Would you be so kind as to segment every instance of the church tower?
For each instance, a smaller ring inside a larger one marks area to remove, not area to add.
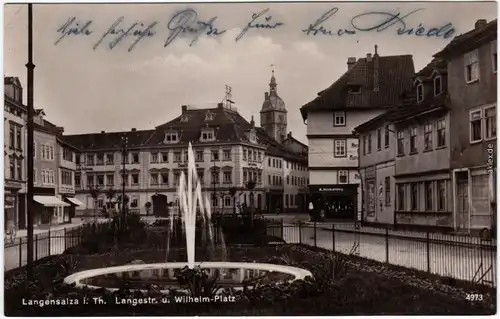
[[[275,139],[279,142],[283,142],[287,134],[287,112],[284,101],[277,95],[277,85],[273,69],[271,79],[269,85],[269,92],[265,92],[264,100],[260,114],[260,122],[261,126],[267,133],[267,134]]]

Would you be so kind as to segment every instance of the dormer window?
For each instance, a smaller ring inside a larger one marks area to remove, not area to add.
[[[424,87],[422,83],[421,83],[417,85],[417,102],[419,103],[423,101],[424,99]]]
[[[205,121],[210,121],[214,120],[215,114],[211,112],[207,112],[205,115]]]
[[[179,141],[178,137],[178,133],[176,132],[169,132],[165,134],[164,143],[164,144],[168,144],[177,143]]]
[[[181,118],[181,122],[188,122],[189,118],[187,115],[182,115]]]
[[[442,86],[442,77],[440,76],[436,76],[434,79],[434,95],[437,96],[441,94],[443,89]]]
[[[203,141],[211,141],[215,140],[214,130],[206,130],[201,132],[201,136],[200,140]]]
[[[346,117],[345,112],[334,112],[334,126],[345,126],[346,124]]]
[[[348,92],[351,94],[357,94],[361,93],[361,86],[357,85],[352,85],[351,87],[350,85]]]

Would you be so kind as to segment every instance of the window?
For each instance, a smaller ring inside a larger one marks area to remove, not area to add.
[[[150,174],[150,185],[158,185],[159,183],[159,175],[155,173],[151,173],[153,174]]]
[[[289,205],[289,196],[287,193],[285,196],[285,206],[288,207]]]
[[[158,163],[158,153],[151,153],[150,156],[151,156],[150,158],[150,162],[153,163]]]
[[[443,211],[446,210],[446,187],[444,179],[439,181],[437,181],[437,191],[438,209],[439,211]]]
[[[348,182],[348,171],[346,170],[339,170],[338,173],[338,183],[341,184],[347,184]]]
[[[390,177],[385,177],[384,181],[385,197],[385,206],[390,206],[391,204],[391,192]]]
[[[10,175],[10,179],[15,179],[15,162],[14,164],[15,158],[12,156],[10,156],[9,159],[9,165]]]
[[[223,150],[223,155],[224,161],[231,161],[231,151],[229,150]]]
[[[94,176],[92,175],[88,176],[87,177],[87,185],[89,186],[93,186],[94,184]],[[44,177],[43,175],[42,178]]]
[[[363,135],[362,138],[362,145],[363,155],[366,155],[366,136]]]
[[[346,157],[346,140],[334,140],[334,156],[337,157]]]
[[[437,121],[437,147],[444,147],[446,144],[446,133],[445,120],[443,119],[441,119]]]
[[[211,180],[212,178],[211,183],[214,184],[218,184],[219,182],[219,172],[217,171],[213,171],[211,175]]]
[[[411,129],[410,127],[410,154],[415,153],[417,153],[417,145],[416,147],[417,139],[417,129],[416,127],[412,127]]]
[[[476,81],[479,79],[479,67],[478,54],[478,50],[474,50],[464,55],[465,78],[466,83],[468,83]]]
[[[442,77],[440,76],[438,76],[434,78],[434,83],[433,81],[434,87],[434,95],[436,96],[441,94],[443,89],[442,88]]]
[[[427,151],[432,150],[432,123],[428,123],[424,125],[424,151]]]
[[[102,198],[98,198],[100,199],[97,199],[97,208],[102,208],[104,205],[104,200]]]
[[[99,165],[103,165],[104,163],[104,154],[99,154],[101,153],[97,154],[96,159],[96,164]]]
[[[479,110],[471,111],[470,114],[470,143],[473,143],[478,142],[482,140],[482,111],[480,108]]]
[[[131,207],[135,208],[139,206],[139,198],[137,197],[132,197],[130,204],[130,208]]]
[[[371,137],[371,133],[367,135],[367,154],[371,154],[372,146],[372,142],[371,144],[372,140]]]
[[[214,193],[212,196],[212,206],[214,207],[218,207],[218,199],[216,195]]]
[[[490,107],[484,108],[485,129],[485,139],[491,139],[496,137],[496,109],[495,105]]]
[[[200,183],[200,184],[204,184],[204,170],[202,169],[198,169],[197,171],[198,179]]]
[[[180,152],[174,152],[174,163],[180,163],[182,160],[182,153]]]
[[[132,174],[132,184],[135,185],[139,184],[139,174]]]
[[[19,180],[23,180],[23,173],[22,164],[22,160],[18,158],[17,161],[17,179]]]
[[[73,184],[72,177],[72,172],[67,170],[62,169],[61,172],[61,184],[64,185],[71,185]]]
[[[426,181],[425,184],[425,209],[428,211],[432,211],[433,209],[433,185],[432,181]]]
[[[166,133],[165,136],[164,143],[176,143],[178,141],[178,137],[177,133]]]
[[[132,164],[139,164],[139,153],[132,153]]]
[[[346,124],[345,112],[335,112],[334,115],[334,126],[345,126]]]
[[[247,159],[247,150],[245,149],[243,149],[243,160],[246,161]]]
[[[398,193],[398,210],[400,211],[404,211],[406,210],[405,195],[405,185],[403,184],[399,184],[397,185]]]
[[[15,125],[11,123],[9,129],[9,144],[10,148],[14,149],[15,147]]]
[[[37,149],[37,145],[36,141],[33,141],[33,158],[36,159]],[[78,155],[77,158],[77,163],[75,164],[79,165],[80,163],[80,159]]]
[[[180,121],[183,122],[188,122],[189,118],[187,115],[182,115]]]
[[[66,148],[64,148],[63,151],[63,160],[71,162],[73,162],[73,152],[70,150]]]
[[[492,59],[492,64],[493,72],[497,73],[497,42],[496,40],[491,43]]]
[[[75,187],[81,187],[81,176],[79,175],[75,175]]]
[[[103,186],[104,184],[104,175],[98,175],[97,178],[97,183],[99,186]]]
[[[214,119],[215,114],[211,112],[207,112],[205,115],[205,121],[210,121]]]
[[[223,175],[223,180],[224,184],[231,184],[232,182],[232,173],[230,172],[224,172]]]
[[[196,151],[196,162],[203,162],[204,158],[203,159],[204,152],[202,151]]]
[[[177,185],[180,183],[180,176],[181,176],[180,172],[174,172],[174,184]]]
[[[201,139],[203,141],[210,141],[214,140],[214,135],[213,131],[205,131],[207,132],[202,132]]]
[[[377,132],[377,150],[379,151],[381,150],[382,140],[382,136],[381,129],[378,129]]]
[[[212,150],[212,161],[219,161],[219,150]]]
[[[114,184],[114,175],[106,175],[106,185],[111,186],[115,185]]]
[[[169,185],[169,174],[166,172],[162,173],[161,174],[161,184],[164,185]],[[181,178],[180,177],[179,174],[176,175],[177,179]]]
[[[164,163],[168,163],[169,159],[168,160],[169,154],[168,152],[163,152],[159,154],[161,154],[161,162]]]
[[[22,149],[22,142],[21,127],[17,127],[16,132],[16,148],[18,149]]]
[[[421,83],[417,85],[417,102],[419,103],[423,101],[424,99],[424,88],[423,83],[422,85]]]
[[[411,202],[410,200],[411,210],[414,211],[418,210],[418,201],[419,197],[418,190],[418,183],[411,183],[410,186],[411,190],[410,192],[411,198],[410,196]]]
[[[231,197],[229,196],[225,196],[224,199],[224,206],[227,207],[231,207]]]
[[[184,152],[183,153],[183,162],[186,163],[188,162],[188,152],[186,151]],[[187,173],[186,174],[187,176]]]

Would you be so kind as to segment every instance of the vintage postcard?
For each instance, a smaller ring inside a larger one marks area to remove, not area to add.
[[[350,2],[134,3],[13,3],[4,5],[4,303],[5,316],[220,316],[491,315],[496,313],[497,261],[497,3],[491,2]]]

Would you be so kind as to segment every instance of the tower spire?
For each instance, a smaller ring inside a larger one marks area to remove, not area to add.
[[[270,86],[270,93],[276,93],[276,89],[277,85],[274,72],[274,64],[271,64],[272,72],[272,74],[269,86]]]

